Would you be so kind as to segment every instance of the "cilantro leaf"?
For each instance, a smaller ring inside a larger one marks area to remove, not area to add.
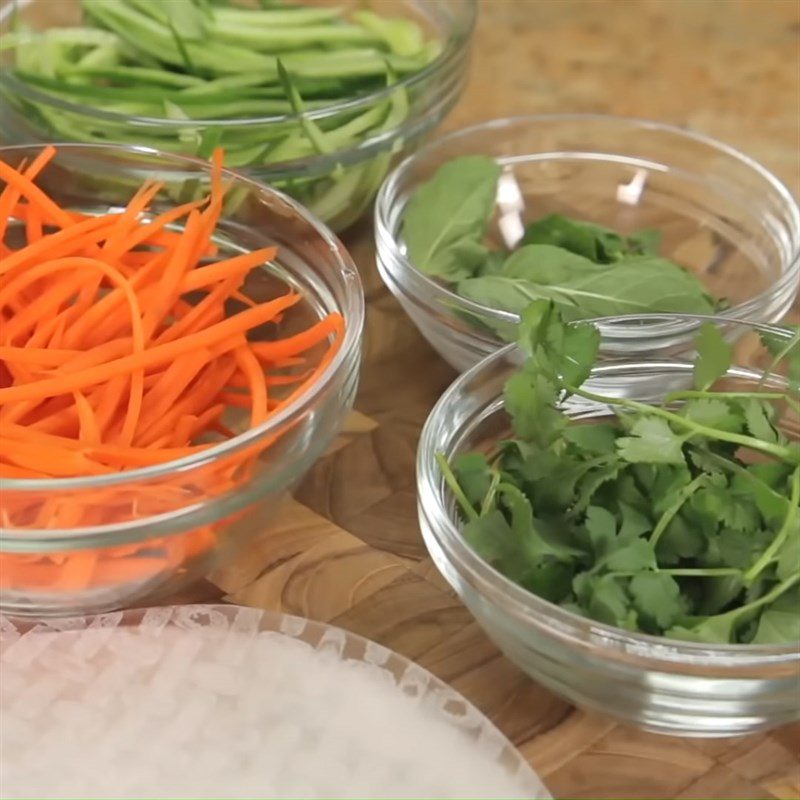
[[[752,435],[764,441],[773,443],[778,441],[778,435],[773,424],[775,413],[775,408],[771,403],[751,398],[744,402],[744,411],[747,427]]]
[[[781,548],[778,552],[776,574],[778,580],[783,581],[788,579],[795,574],[800,574],[800,531],[795,531],[794,534],[789,536]]]
[[[619,579],[611,575],[605,575],[592,578],[587,584],[587,590],[588,598],[587,609],[589,616],[598,621],[611,625],[625,626],[631,606],[630,600]]]
[[[695,342],[695,347],[697,351],[694,367],[694,385],[700,391],[705,391],[726,374],[732,363],[732,346],[723,336],[718,326],[711,322],[703,323]]]
[[[779,644],[790,642],[800,641],[800,597],[800,589],[796,589],[781,596],[770,606],[765,609],[760,618],[756,632],[750,643],[754,644]]]
[[[552,558],[544,558],[528,571],[521,582],[522,586],[537,595],[551,602],[558,603],[571,595],[571,586],[574,573],[572,565]]]
[[[620,528],[619,535],[620,539],[628,539],[642,534],[652,530],[653,526],[652,522],[646,515],[624,501],[620,500],[618,504],[622,519],[622,524]]]
[[[453,471],[465,495],[474,508],[479,508],[490,488],[492,481],[492,475],[493,471],[486,457],[479,453],[460,454],[453,463]]]
[[[632,436],[617,438],[617,447],[619,455],[628,462],[635,463],[664,464],[685,464],[685,458],[682,451],[683,439],[674,433],[667,422],[661,418],[649,417],[642,417],[634,423],[631,429]]]
[[[567,427],[564,432],[564,439],[576,446],[578,450],[597,455],[609,455],[615,453],[615,446],[618,430],[616,426],[606,423],[597,423],[593,424],[574,424]]]
[[[511,416],[516,435],[525,440],[533,442],[544,448],[561,435],[562,430],[567,424],[567,418],[555,407],[560,394],[553,382],[542,374],[524,370],[511,376],[505,385],[504,402],[506,410]]]
[[[683,559],[694,559],[702,553],[707,545],[706,533],[701,528],[692,525],[688,522],[684,513],[679,513],[671,521],[657,543],[656,552],[659,563],[669,565],[677,564]]]
[[[762,333],[761,341],[774,358],[767,372],[773,372],[777,367],[785,366],[790,385],[796,392],[800,387],[800,325],[788,325],[782,326],[788,335],[784,336],[771,333]]]
[[[719,430],[735,433],[742,432],[745,423],[744,416],[739,408],[724,400],[710,396],[705,398],[691,400],[684,405],[683,412],[685,417],[701,425]]]
[[[569,385],[580,386],[588,377],[597,357],[600,343],[600,335],[596,326],[584,324],[565,325],[551,302],[537,301],[526,308],[522,315],[519,331],[520,348],[530,356],[535,356],[537,369],[555,381],[559,379]]]
[[[586,515],[585,526],[590,538],[595,557],[602,560],[612,547],[617,533],[617,523],[615,517],[607,509],[597,506],[590,506],[587,510]]]
[[[684,605],[681,600],[681,589],[673,577],[667,574],[658,572],[640,572],[632,577],[628,587],[629,592],[633,600],[633,604],[640,618],[647,623],[651,628],[663,630],[674,624],[681,614],[685,613]]]
[[[653,547],[649,541],[640,538],[636,538],[619,545],[615,550],[608,555],[604,562],[604,567],[613,572],[627,572],[657,568],[656,557]]]

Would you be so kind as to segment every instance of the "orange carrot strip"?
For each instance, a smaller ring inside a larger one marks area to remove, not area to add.
[[[121,358],[80,371],[17,386],[13,386],[0,389],[0,403],[8,403],[66,393],[98,383],[134,369],[141,369],[164,363],[180,355],[214,343],[219,343],[227,337],[243,332],[269,321],[277,311],[286,309],[297,303],[301,297],[296,294],[287,294],[252,309],[248,309],[200,332],[189,335],[178,341],[156,346],[137,354]]]
[[[94,411],[85,396],[81,392],[75,391],[73,395],[77,412],[79,424],[79,441],[94,445],[100,444],[102,440],[102,435],[95,418]]]
[[[341,329],[343,321],[340,315],[334,312],[304,331],[291,337],[275,341],[252,343],[252,350],[260,360],[275,360],[297,355],[310,349]]]
[[[21,192],[19,186],[13,185],[11,181],[7,181],[7,185],[0,196],[0,241],[5,238],[8,223],[11,217],[13,208],[20,196]],[[36,178],[41,171],[53,158],[56,154],[56,150],[52,145],[48,145],[42,150],[25,170],[24,177],[28,182]]]
[[[268,247],[235,256],[226,260],[220,261],[208,266],[197,268],[186,274],[181,283],[180,287],[181,293],[185,293],[204,288],[228,277],[232,274],[238,274],[243,268],[252,269],[260,266],[273,260],[278,252],[276,247]]]
[[[86,221],[44,236],[40,240],[9,255],[0,262],[0,275],[5,275],[16,269],[39,262],[44,256],[51,260],[74,254],[82,248],[94,245],[103,240],[114,223],[108,216],[91,217]]]
[[[268,410],[267,408],[268,398],[267,388],[264,377],[264,373],[256,357],[248,345],[235,349],[234,354],[237,364],[247,380],[250,389],[251,407],[251,414],[250,423],[252,428],[258,426],[266,419]]]
[[[14,187],[33,204],[37,205],[46,217],[63,228],[71,226],[72,218],[46,195],[26,174],[21,174],[0,159],[0,179],[5,180],[8,185]],[[48,157],[51,158],[55,154],[53,150]]]

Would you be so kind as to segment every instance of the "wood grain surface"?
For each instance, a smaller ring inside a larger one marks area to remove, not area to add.
[[[690,740],[646,734],[575,708],[532,682],[496,651],[434,568],[420,537],[416,513],[414,459],[419,430],[436,399],[455,376],[424,342],[379,280],[374,264],[371,226],[366,222],[343,237],[360,267],[368,303],[362,383],[355,410],[334,447],[312,470],[271,530],[264,532],[252,550],[191,593],[191,601],[225,598],[234,603],[288,612],[339,625],[377,641],[413,659],[455,687],[487,714],[519,747],[558,798],[800,798],[800,725],[739,740]],[[470,86],[445,128],[498,116],[555,111],[612,112],[671,121],[723,138],[773,168],[796,193],[800,188],[800,1],[783,0],[486,0],[482,5]]]

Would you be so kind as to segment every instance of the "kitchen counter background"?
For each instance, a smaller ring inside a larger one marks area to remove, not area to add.
[[[352,629],[410,657],[455,686],[487,714],[520,747],[557,797],[616,798],[800,798],[800,725],[740,740],[684,740],[641,733],[599,716],[575,710],[522,675],[487,640],[435,570],[419,537],[413,462],[419,430],[433,403],[455,375],[420,337],[381,282],[375,269],[371,224],[367,221],[343,237],[362,271],[368,302],[363,378],[356,411],[332,451],[318,463],[280,515],[280,522],[249,552],[185,599],[210,600],[224,596],[233,602],[303,615]],[[470,82],[462,101],[443,127],[447,130],[494,117],[547,112],[600,112],[652,118],[686,126],[729,142],[772,168],[796,193],[800,192],[800,2],[796,0],[483,0]]]

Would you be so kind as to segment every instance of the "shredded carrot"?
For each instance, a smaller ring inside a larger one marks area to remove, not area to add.
[[[5,482],[0,500],[0,526],[13,530],[64,529],[110,525],[175,513],[234,489],[253,474],[257,458],[269,458],[269,449],[291,426],[206,466],[155,480],[116,484],[83,492],[58,491],[58,479],[108,475],[167,463],[201,452],[249,426],[259,426],[314,384],[343,341],[344,320],[333,313],[292,336],[256,341],[267,329],[272,337],[287,327],[299,330],[292,320],[302,296],[292,290],[265,300],[254,300],[243,290],[249,274],[275,259],[278,251],[271,246],[221,259],[214,239],[225,200],[221,150],[213,153],[209,196],[173,207],[153,208],[165,195],[163,183],[146,182],[120,211],[95,216],[60,206],[47,192],[43,182],[57,149],[48,145],[28,164],[14,167],[0,160],[0,411],[0,476]],[[149,580],[168,570],[187,570],[189,559],[203,559],[217,544],[230,519],[169,535],[92,551],[0,554],[0,588],[72,591],[124,582]],[[46,496],[14,486],[14,481],[52,479],[54,490]]]

